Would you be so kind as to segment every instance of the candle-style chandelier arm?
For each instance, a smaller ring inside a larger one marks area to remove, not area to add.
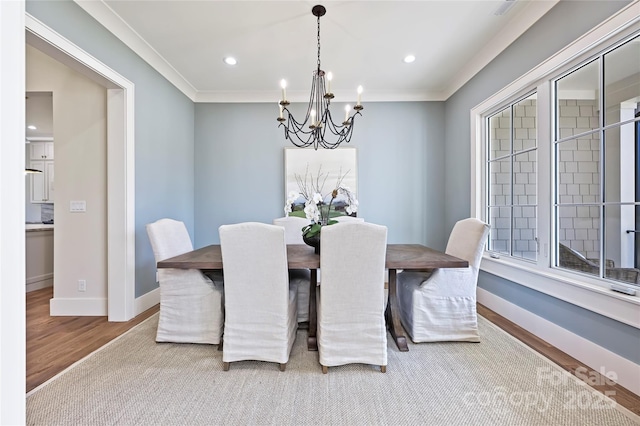
[[[346,121],[341,124],[336,124],[333,119],[329,109],[325,110],[322,120],[311,128],[310,119],[308,114],[304,122],[298,122],[290,112],[287,107],[283,107],[283,113],[287,118],[279,123],[284,128],[285,138],[289,140],[297,147],[305,148],[312,146],[316,149],[320,147],[327,149],[332,149],[336,148],[343,142],[349,143],[353,133],[355,117],[362,114],[357,111]],[[326,136],[328,128],[329,133],[337,137],[332,140],[327,140]]]
[[[287,119],[286,121],[281,121],[279,126],[284,126],[285,138],[291,141],[295,146],[303,148],[310,146],[312,143],[313,131],[310,129],[306,130],[305,125],[307,120],[301,123],[296,120],[290,113],[288,109],[284,106],[283,113],[286,113]]]
[[[333,149],[337,147],[343,142],[349,143],[352,137],[355,118],[363,108],[360,102],[360,96],[362,92],[362,87],[358,87],[358,100],[356,105],[352,110],[356,111],[351,115],[348,105],[345,114],[345,120],[337,123],[333,120],[329,107],[334,96],[331,92],[331,73],[329,73],[329,85],[327,91],[325,84],[325,72],[321,69],[320,60],[320,17],[326,13],[326,9],[320,5],[315,5],[312,10],[313,15],[317,17],[317,54],[317,68],[313,73],[311,93],[306,113],[302,121],[297,121],[289,109],[290,102],[286,98],[286,81],[282,79],[282,99],[279,103],[280,114],[277,120],[284,129],[285,138],[291,141],[295,146],[303,148],[313,146],[316,150],[320,147],[327,149]],[[325,140],[328,128],[329,136],[333,135],[332,140]]]

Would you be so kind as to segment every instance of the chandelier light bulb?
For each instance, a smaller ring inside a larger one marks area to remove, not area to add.
[[[347,104],[345,107],[345,123],[348,122],[350,109],[350,105]]]
[[[316,111],[312,109],[310,113],[311,121],[310,119],[311,126],[315,126],[316,125],[316,121],[315,119],[316,115]]]
[[[282,79],[280,83],[282,90],[282,101],[285,101],[286,99],[286,88],[287,84],[285,79]]]
[[[327,74],[328,88],[327,93],[331,93],[331,86],[332,76],[333,78],[332,72],[328,72]]]
[[[363,90],[363,88],[360,84],[357,89],[357,104],[355,105],[360,106],[361,104],[361,97]]]
[[[278,102],[279,110],[279,118],[282,119],[283,117],[283,106],[279,103]]]

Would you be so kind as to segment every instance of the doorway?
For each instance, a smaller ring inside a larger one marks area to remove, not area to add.
[[[55,199],[53,137],[53,92],[25,92],[25,111],[26,127],[25,150],[25,236],[26,292],[53,286],[54,247],[53,238],[53,204]]]
[[[127,321],[135,315],[135,228],[134,215],[135,211],[134,194],[135,190],[134,157],[134,85],[115,71],[106,66],[37,20],[25,14],[26,43],[103,86],[107,91],[107,222],[105,226],[109,230],[107,240],[107,292],[106,309],[103,301],[98,300],[88,306],[85,300],[66,300],[60,306],[68,315],[107,315],[110,321]]]

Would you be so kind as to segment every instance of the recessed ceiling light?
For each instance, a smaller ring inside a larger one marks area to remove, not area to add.
[[[237,64],[237,60],[233,57],[226,57],[222,60],[228,65],[235,65]]]
[[[411,63],[415,61],[416,57],[413,55],[408,55],[402,60],[406,63]]]
[[[27,128],[31,130],[35,130],[37,129],[36,126],[32,125],[28,125]]]

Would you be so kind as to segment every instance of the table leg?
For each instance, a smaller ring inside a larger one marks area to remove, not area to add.
[[[397,297],[397,285],[396,281],[397,271],[396,269],[389,269],[389,290],[388,288],[389,298],[385,314],[387,325],[392,336],[396,344],[400,351],[409,351],[406,338],[403,333],[403,329],[399,317],[399,303]]]
[[[308,351],[318,351],[316,338],[317,324],[316,299],[317,277],[317,269],[310,269],[310,280],[309,303],[309,313],[308,336]]]

